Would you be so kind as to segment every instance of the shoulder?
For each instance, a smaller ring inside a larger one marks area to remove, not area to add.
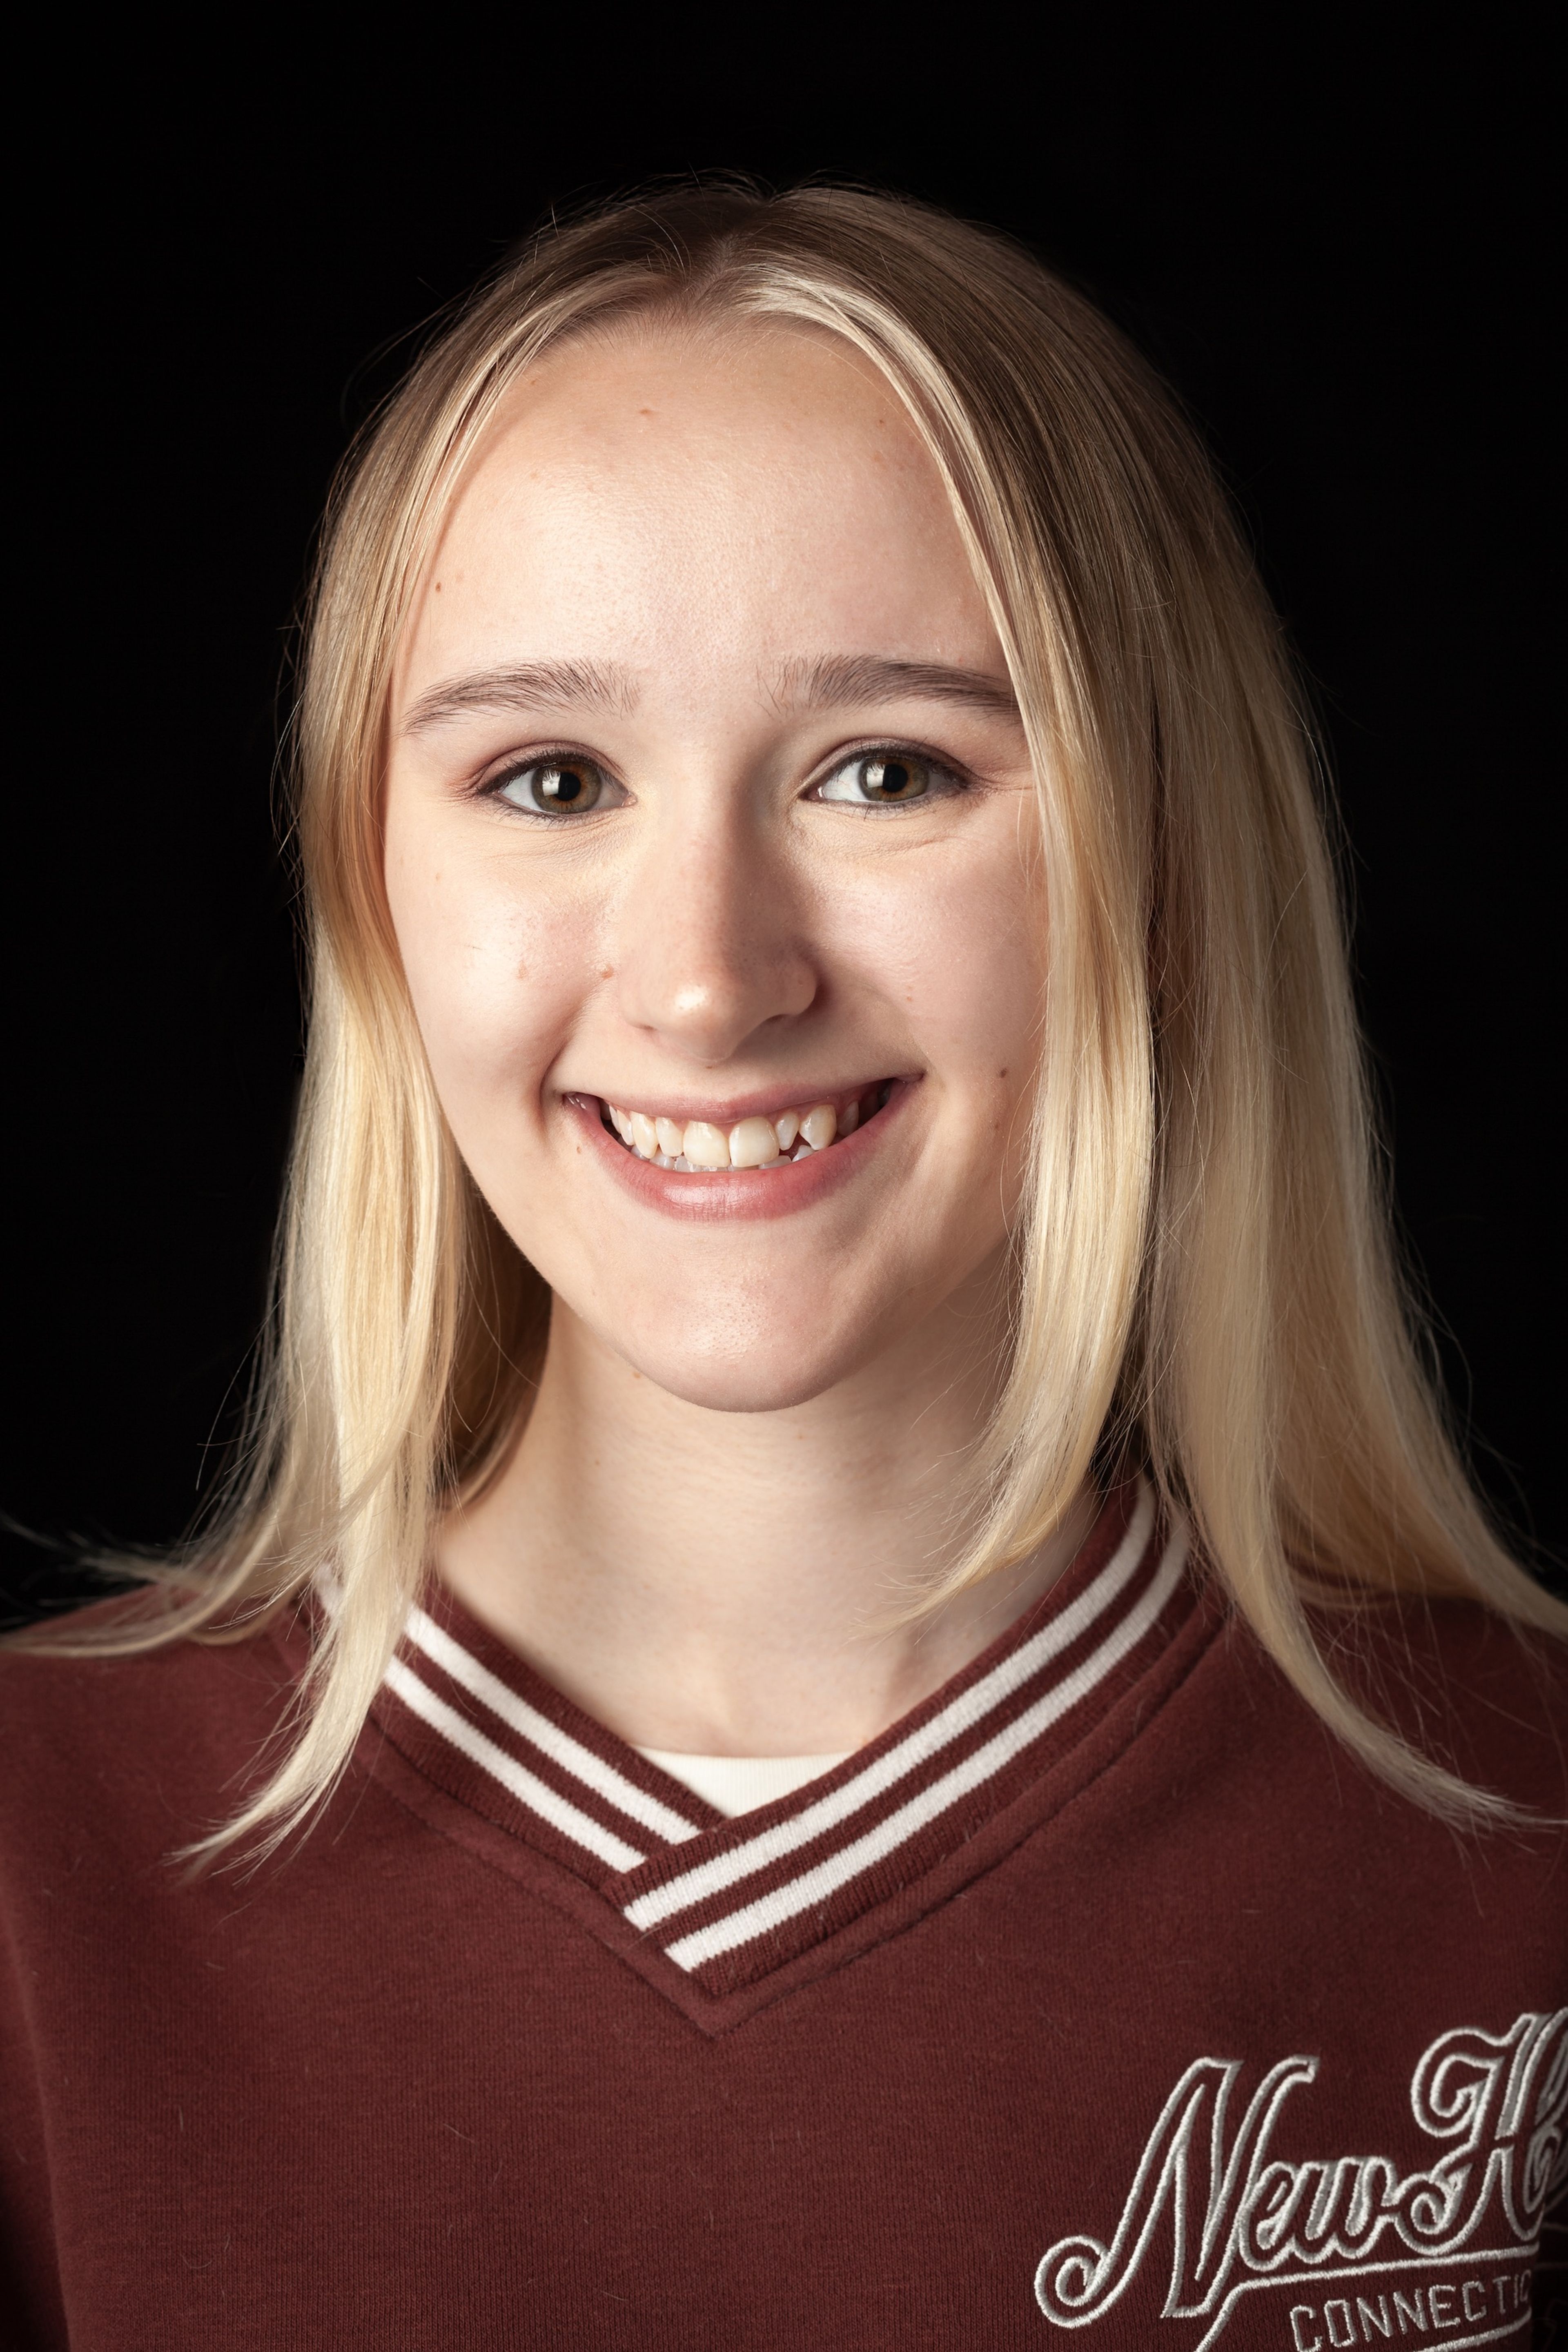
[[[165,1851],[202,1833],[234,1806],[238,1785],[263,1759],[295,1693],[299,1663],[277,1637],[262,1632],[247,1641],[216,1644],[183,1639],[132,1656],[59,1657],[15,1648],[0,1653],[0,1861],[87,1834],[110,1836],[121,1849]],[[113,1603],[81,1612],[84,1625],[104,1622]]]
[[[1475,1601],[1415,1597],[1317,1618],[1315,1629],[1328,1664],[1362,1705],[1423,1752],[1468,1781],[1546,1817],[1560,1819],[1568,1811],[1568,1640],[1521,1624]]]

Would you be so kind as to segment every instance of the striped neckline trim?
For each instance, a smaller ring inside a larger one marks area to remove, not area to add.
[[[647,1830],[662,1843],[673,1844],[700,1834],[700,1825],[646,1790],[608,1760],[510,1688],[421,1608],[415,1608],[408,1622],[405,1643],[525,1744],[581,1784],[637,1830]],[[635,1869],[646,1854],[540,1776],[437,1691],[399,1656],[387,1667],[386,1685],[428,1724],[542,1818],[615,1870]]]
[[[933,1696],[826,1776],[761,1809],[728,1819],[573,1706],[440,1593],[412,1613],[377,1706],[378,1720],[405,1756],[448,1793],[528,1842],[595,1888],[634,1932],[703,1990],[719,1994],[754,1981],[924,1874],[1059,1759],[1163,1651],[1193,1607],[1184,1527],[1162,1527],[1146,1483],[1111,1497],[1077,1560],[1034,1610]]]

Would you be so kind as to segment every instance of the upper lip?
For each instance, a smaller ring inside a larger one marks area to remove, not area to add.
[[[903,1075],[884,1070],[857,1080],[768,1087],[721,1099],[684,1095],[678,1091],[664,1095],[574,1088],[566,1091],[582,1098],[599,1101],[628,1114],[636,1111],[651,1118],[664,1117],[683,1124],[700,1120],[728,1128],[749,1117],[774,1118],[788,1110],[805,1110],[817,1104],[830,1104],[838,1111],[874,1087],[898,1082]]]

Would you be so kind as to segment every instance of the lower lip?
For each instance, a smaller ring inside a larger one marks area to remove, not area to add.
[[[700,1223],[764,1220],[790,1215],[826,1199],[861,1171],[889,1133],[916,1082],[896,1079],[887,1103],[851,1135],[800,1160],[766,1169],[691,1173],[666,1170],[640,1158],[607,1131],[597,1109],[581,1099],[567,1099],[563,1107],[581,1130],[583,1147],[595,1150],[615,1178],[634,1198],[667,1215]]]

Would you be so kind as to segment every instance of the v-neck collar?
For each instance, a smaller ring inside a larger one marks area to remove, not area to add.
[[[389,1745],[365,1752],[372,1769],[428,1821],[568,1909],[709,2031],[716,2030],[904,1925],[987,1867],[1044,1817],[1037,1795],[1117,1717],[1128,1717],[1119,1747],[1151,1710],[1131,1699],[1135,1686],[1186,1671],[1197,1615],[1182,1527],[1161,1525],[1151,1490],[1140,1482],[1110,1497],[1074,1563],[1033,1609],[933,1695],[826,1775],[762,1808],[728,1819],[562,1696],[438,1588],[412,1615],[372,1713]]]

